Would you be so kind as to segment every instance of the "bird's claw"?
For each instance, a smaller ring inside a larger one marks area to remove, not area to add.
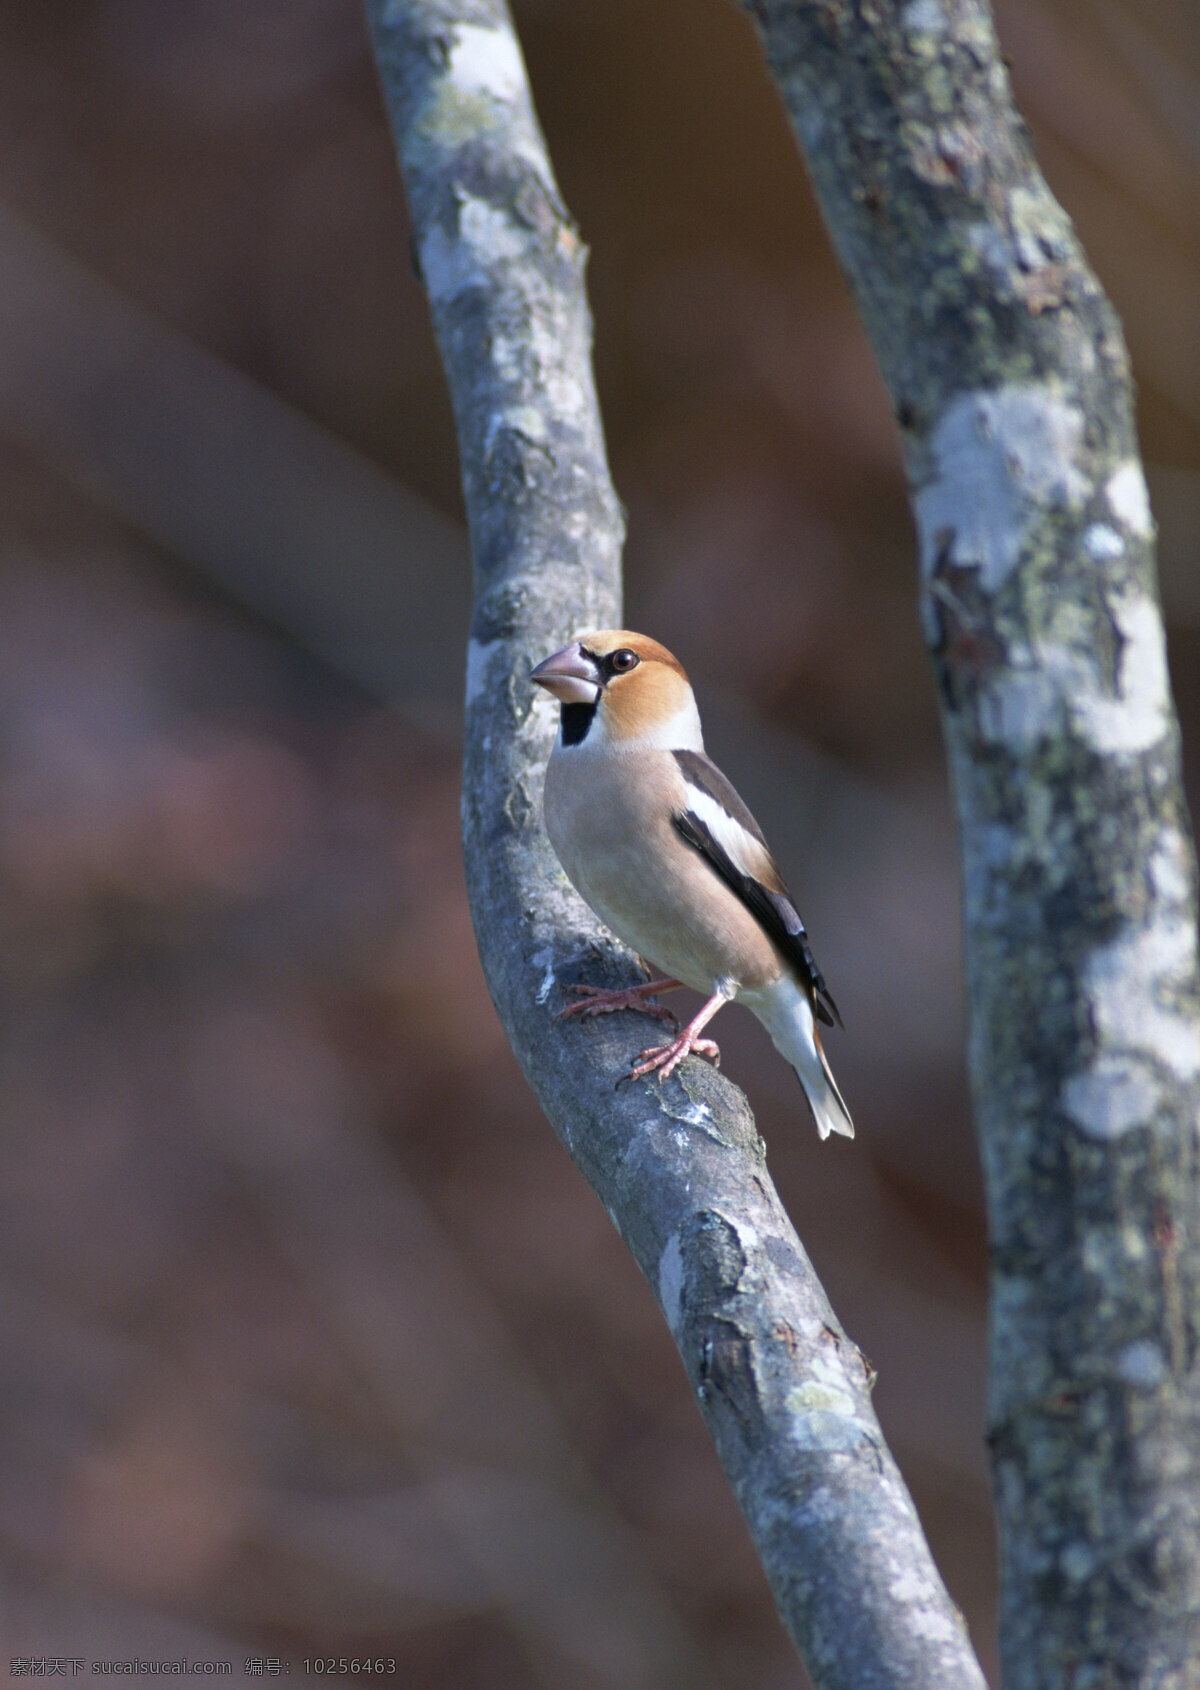
[[[678,1019],[668,1007],[647,1000],[645,987],[635,987],[614,991],[583,984],[572,984],[565,989],[580,995],[581,1002],[569,1004],[557,1012],[556,1020],[610,1013],[628,1009],[678,1026]]]
[[[660,1083],[672,1073],[685,1057],[693,1052],[710,1060],[716,1067],[720,1067],[720,1051],[715,1041],[707,1038],[690,1036],[686,1030],[667,1045],[652,1047],[642,1051],[627,1075],[622,1079],[633,1080],[656,1071]]]

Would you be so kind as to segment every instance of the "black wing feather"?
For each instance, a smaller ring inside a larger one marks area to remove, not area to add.
[[[679,835],[705,858],[712,868],[758,920],[770,938],[811,988],[815,1014],[825,1025],[842,1025],[840,1013],[811,952],[804,924],[787,894],[773,891],[738,868],[699,816],[689,810],[673,814],[672,821]],[[724,792],[715,792],[709,771],[719,773],[709,764],[703,787],[744,826],[745,820],[724,803]],[[681,763],[685,754],[692,763],[701,762],[695,753],[674,753]],[[752,835],[762,843],[762,834],[750,817]],[[697,772],[685,766],[685,773],[695,781]],[[739,798],[738,809],[749,815]],[[722,787],[729,784],[721,777]]]

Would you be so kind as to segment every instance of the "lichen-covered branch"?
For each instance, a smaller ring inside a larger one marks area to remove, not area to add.
[[[1196,1134],[1200,1079],[1194,864],[1152,562],[1153,529],[1137,452],[1127,356],[1118,323],[1065,217],[1036,169],[984,0],[748,0],[896,406],[906,448],[920,544],[923,619],[938,681],[962,835],[971,1075],[988,1187],[993,1270],[990,1435],[1002,1532],[1002,1653],[1008,1690],[1095,1687],[1186,1690],[1200,1682],[1200,1372],[1197,1367],[1200,1213]]]
[[[585,1028],[552,1019],[568,982],[633,983],[638,971],[568,888],[541,828],[540,781],[554,731],[553,707],[526,682],[530,666],[582,626],[619,623],[621,516],[609,483],[592,380],[581,245],[562,205],[531,107],[520,53],[502,0],[366,0],[384,91],[395,130],[423,274],[455,406],[476,573],[476,601],[468,666],[464,830],[468,884],[485,973],[511,1042],[554,1127],[605,1204],[660,1299],[722,1459],[746,1515],[784,1615],[820,1690],[981,1690],[983,1681],[871,1408],[866,1365],[835,1319],[765,1171],[762,1146],[741,1093],[701,1062],[689,1062],[668,1083],[614,1087],[640,1036],[619,1017]]]

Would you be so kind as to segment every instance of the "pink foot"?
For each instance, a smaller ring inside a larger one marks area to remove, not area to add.
[[[657,992],[675,989],[680,985],[677,981],[664,979],[617,991],[612,991],[587,985],[578,984],[566,988],[582,997],[583,1001],[569,1005],[558,1012],[556,1019],[611,1013],[627,1009],[636,1011],[677,1025],[677,1019],[668,1008],[645,1000]]]
[[[715,1041],[697,1036],[690,1028],[686,1028],[669,1044],[648,1049],[642,1052],[626,1078],[632,1080],[656,1071],[660,1082],[671,1074],[687,1055],[694,1052],[711,1060],[715,1066],[720,1067],[720,1051]]]
[[[684,1058],[693,1051],[711,1060],[718,1066],[720,1062],[719,1049],[714,1041],[700,1036],[701,1031],[725,1003],[735,995],[735,988],[728,982],[720,981],[717,989],[697,1014],[669,1044],[644,1050],[624,1079],[634,1080],[657,1070],[660,1082],[672,1073]]]

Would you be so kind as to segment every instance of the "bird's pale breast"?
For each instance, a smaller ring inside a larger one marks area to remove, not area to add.
[[[778,979],[784,969],[780,956],[749,910],[675,830],[670,819],[685,795],[672,753],[654,750],[594,753],[585,745],[555,752],[548,763],[545,785],[545,817],[550,839],[570,880],[604,922],[647,961],[699,991],[710,992],[716,979],[727,978],[753,991]]]

